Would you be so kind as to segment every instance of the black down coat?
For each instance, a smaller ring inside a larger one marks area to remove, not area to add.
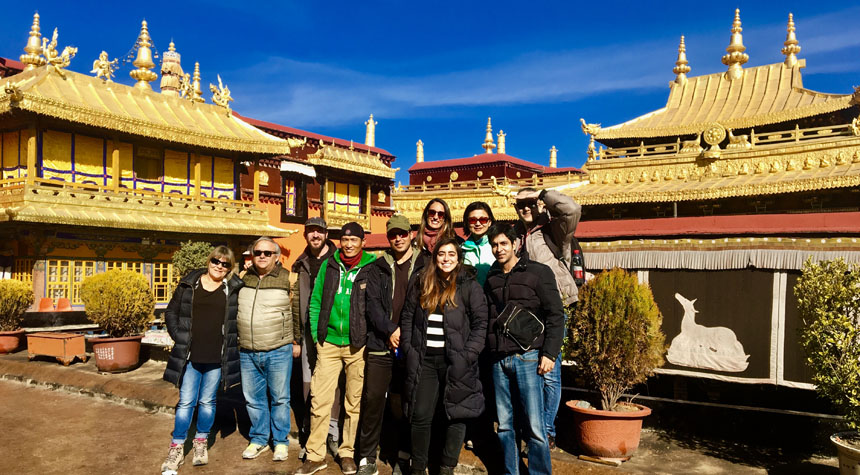
[[[456,308],[447,304],[444,309],[445,356],[448,364],[444,394],[443,406],[448,419],[477,418],[484,410],[484,397],[479,377],[478,358],[485,345],[488,316],[488,309],[484,292],[471,273],[465,270],[458,275],[455,297]],[[404,413],[411,419],[419,379],[426,350],[428,321],[428,312],[419,305],[422,271],[412,276],[401,316],[401,342],[400,351],[404,353],[407,371],[404,389]]]
[[[206,269],[198,269],[191,272],[180,281],[169,303],[165,313],[165,319],[168,332],[174,342],[163,378],[179,387],[188,360],[192,334],[192,304],[194,291]],[[237,315],[238,311],[238,297],[239,289],[244,286],[243,281],[233,274],[227,282],[228,294],[223,328],[223,344],[221,353],[222,375],[222,389],[226,389],[240,383],[241,379],[238,343]]]

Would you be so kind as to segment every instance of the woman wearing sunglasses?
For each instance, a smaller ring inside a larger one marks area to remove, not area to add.
[[[463,241],[455,234],[449,207],[445,201],[438,198],[434,198],[428,202],[423,211],[421,220],[416,237],[416,244],[420,251],[419,259],[422,259],[422,264],[430,264],[434,251],[437,242],[448,239],[457,239],[459,243]]]
[[[453,474],[465,436],[467,420],[478,417],[484,409],[484,399],[478,375],[478,357],[484,347],[488,320],[488,309],[484,292],[469,270],[462,265],[462,251],[457,240],[449,237],[439,241],[431,263],[411,278],[401,318],[401,334],[400,347],[406,362],[406,372],[404,398],[404,412],[411,422],[412,458],[411,474],[416,475],[426,474],[431,434],[435,414],[444,414],[444,433],[441,457],[432,457],[441,462],[439,473],[443,475]],[[436,412],[438,401],[445,410]]]
[[[167,457],[162,466],[162,472],[175,472],[184,461],[184,444],[196,408],[198,413],[193,446],[193,465],[204,465],[208,463],[208,436],[214,421],[216,396],[219,387],[226,389],[240,383],[240,370],[237,327],[238,291],[245,284],[232,273],[235,261],[233,252],[227,246],[218,246],[209,255],[206,268],[193,270],[180,281],[165,312],[165,320],[169,334],[174,342],[163,378],[180,388],[179,402],[176,408],[174,428]]]
[[[468,230],[469,236],[462,245],[464,257],[464,263],[473,267],[477,270],[476,280],[483,286],[491,266],[495,262],[487,236],[487,231],[495,222],[491,208],[486,202],[472,202],[466,207],[463,217],[464,230]]]

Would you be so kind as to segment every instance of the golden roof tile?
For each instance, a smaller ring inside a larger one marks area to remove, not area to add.
[[[100,79],[65,70],[65,78],[43,67],[0,80],[0,114],[15,109],[27,111],[67,121],[170,142],[218,150],[279,155],[290,154],[290,147],[286,140],[270,135],[247,124],[218,106],[194,102],[149,91],[142,91],[126,85],[105,82]]]

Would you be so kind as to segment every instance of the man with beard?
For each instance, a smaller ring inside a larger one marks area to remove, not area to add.
[[[301,316],[304,332],[303,338],[305,342],[312,342],[309,319],[309,303],[317,274],[323,262],[337,251],[335,244],[328,239],[327,222],[319,217],[312,217],[305,222],[304,237],[308,245],[293,265],[292,270],[297,276],[293,289],[292,312]],[[294,409],[299,430],[299,440],[303,451],[310,431],[310,403],[309,399],[311,378],[316,360],[315,346],[309,343],[301,354],[301,375],[294,374],[294,381],[300,382],[302,389],[302,397],[292,399],[296,401]],[[332,409],[332,413],[326,445],[337,447],[339,439],[338,421],[341,405],[338,389]]]

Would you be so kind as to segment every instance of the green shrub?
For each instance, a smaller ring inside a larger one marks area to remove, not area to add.
[[[27,283],[16,280],[6,280],[0,280],[0,331],[14,331],[20,328],[24,313],[34,303],[34,295],[32,289],[32,284]]]
[[[112,270],[107,272],[88,277],[81,283],[81,295],[88,318],[108,332],[111,337],[119,337],[130,336],[142,333],[148,324],[153,319],[154,303],[154,297],[147,280],[142,274],[127,270]]]
[[[855,430],[860,428],[860,339],[860,267],[847,264],[842,259],[817,262],[808,259],[804,264],[801,275],[794,289],[798,302],[798,310],[803,323],[800,339],[813,373],[813,380],[819,393],[828,399],[844,413],[846,421]]]
[[[664,365],[665,337],[661,330],[662,316],[647,285],[639,283],[636,275],[617,268],[599,274],[580,289],[578,305],[568,323],[568,336],[564,345],[564,357],[575,362],[581,375],[601,393],[602,410],[615,410],[619,397],[633,386],[643,382],[653,374],[653,370]]]
[[[214,248],[209,242],[191,241],[190,240],[181,244],[180,249],[175,252],[172,258],[173,267],[174,287],[177,282],[189,272],[194,269],[205,268],[208,264],[207,259]]]

